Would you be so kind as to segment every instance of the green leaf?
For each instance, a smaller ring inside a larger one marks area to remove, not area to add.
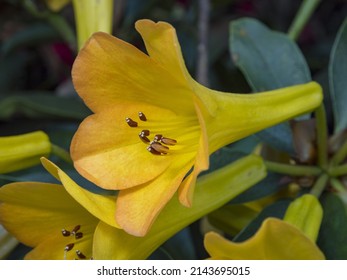
[[[311,81],[311,77],[308,66],[301,52],[295,43],[284,34],[271,30],[257,20],[248,18],[243,18],[230,23],[230,52],[235,63],[244,74],[249,84],[255,92],[271,90]],[[293,154],[292,135],[288,124],[280,124],[257,134],[264,142],[268,143],[276,148],[284,151]]]
[[[231,32],[230,41],[230,47],[233,59],[236,64],[245,75],[249,83],[254,91],[265,91],[288,86],[305,83],[311,81],[311,78],[308,66],[301,52],[295,43],[291,40],[285,34],[270,30],[265,25],[254,19],[245,18],[231,22],[230,28]]]
[[[341,132],[343,130],[347,128],[347,112],[346,108],[347,100],[347,81],[346,77],[347,69],[347,18],[340,28],[336,37],[331,54],[329,68],[329,74],[330,90],[334,115],[335,123],[335,133]]]
[[[89,109],[84,105],[80,99],[73,97],[61,97],[53,95],[51,92],[40,92],[36,93],[22,92],[13,92],[0,100],[0,120],[7,120],[16,115],[23,115],[30,118],[40,118],[44,117],[55,118],[63,118],[81,120],[90,114]]]
[[[323,209],[323,219],[320,230],[317,242],[318,245],[323,252],[327,259],[332,259],[347,260],[347,216],[345,206],[341,199],[334,194],[327,194],[322,197],[321,202]]]
[[[289,200],[283,200],[274,203],[263,209],[255,219],[245,228],[232,240],[235,242],[241,242],[246,240],[253,236],[257,231],[262,223],[266,218],[273,217],[281,219],[283,218],[286,211],[291,201]]]

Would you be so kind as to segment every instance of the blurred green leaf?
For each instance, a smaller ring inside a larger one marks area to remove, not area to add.
[[[346,77],[347,69],[347,18],[342,25],[339,30],[332,49],[329,67],[329,71],[330,93],[332,101],[332,105],[334,114],[335,129],[335,133],[341,132],[343,130],[347,128],[347,112],[346,108],[347,100],[347,81]]]
[[[245,18],[234,21],[230,23],[230,40],[229,44],[232,57],[235,63],[241,70],[252,88],[254,92],[266,91],[283,87],[309,82],[311,78],[308,66],[301,52],[295,43],[284,34],[268,29],[265,25],[254,19]],[[259,133],[258,134],[261,139],[276,148],[287,152],[293,154],[292,135],[288,124],[280,124]]]
[[[332,259],[347,260],[347,216],[345,206],[341,199],[334,194],[330,194],[322,196],[321,202],[324,212],[323,219],[318,238],[317,243],[323,252],[327,259]]]
[[[33,93],[25,92],[15,92],[5,95],[0,101],[0,120],[7,120],[16,115],[23,115],[32,118],[40,118],[44,117],[53,118],[61,118],[81,120],[91,113],[89,110],[80,99],[73,97],[61,97],[53,95],[51,92],[37,92]]]
[[[291,201],[289,200],[283,200],[274,203],[263,209],[263,211],[246,227],[232,240],[235,242],[241,242],[246,240],[253,236],[257,231],[262,223],[266,218],[273,217],[281,219],[283,218],[286,210]]]
[[[242,193],[231,201],[230,203],[235,204],[245,203],[248,202],[256,200],[275,193],[279,191],[280,189],[288,184],[288,181],[281,175],[276,173],[268,172],[267,177],[244,192]]]
[[[35,46],[40,45],[44,43],[51,42],[59,39],[60,37],[58,32],[52,27],[46,23],[36,23],[34,24],[28,25],[28,27],[16,33],[2,44],[1,50],[2,54],[6,56],[15,50],[22,47]]]

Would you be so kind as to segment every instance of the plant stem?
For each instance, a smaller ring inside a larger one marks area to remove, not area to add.
[[[346,193],[347,191],[343,184],[337,179],[335,178],[331,178],[330,181],[331,184],[334,189],[338,192],[342,193]]]
[[[322,193],[323,192],[325,188],[329,178],[327,174],[324,173],[319,177],[312,188],[310,193],[318,198],[319,198]]]
[[[320,168],[313,166],[307,166],[293,165],[274,162],[268,161],[264,161],[266,168],[270,171],[277,173],[290,175],[295,176],[304,176],[311,175],[316,176],[322,173],[322,171]]]
[[[57,156],[63,160],[68,163],[72,163],[72,160],[69,153],[64,149],[52,143],[51,146],[51,153]]]
[[[347,154],[347,139],[337,152],[332,158],[331,161],[331,165],[334,166],[335,166],[339,164],[346,158]]]
[[[299,36],[302,30],[313,13],[315,9],[320,2],[320,0],[304,0],[301,5],[289,29],[288,34],[288,35],[291,39],[296,40]]]
[[[329,175],[334,177],[343,176],[341,175],[346,175],[347,173],[347,164],[343,164],[345,165],[335,166],[337,167],[331,167],[329,170]]]
[[[328,164],[328,158],[327,143],[328,131],[327,126],[325,109],[323,104],[321,104],[315,111],[316,120],[317,140],[318,158],[318,162],[319,166],[323,169],[326,169]]]

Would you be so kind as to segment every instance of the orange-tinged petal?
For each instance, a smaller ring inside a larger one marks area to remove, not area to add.
[[[38,259],[64,259],[64,247],[71,242],[76,243],[75,246],[79,247],[78,243],[85,243],[91,236],[88,238],[93,232],[99,220],[92,216],[67,193],[63,186],[54,184],[27,182],[14,183],[3,186],[0,190],[0,220],[4,227],[18,239],[25,244],[32,247],[41,246],[38,253],[33,253]],[[76,240],[72,237],[64,237],[60,231],[64,228],[70,231],[77,225],[81,225],[80,231],[85,235],[80,240]],[[91,248],[91,241],[89,245]]]
[[[116,213],[116,220],[125,231],[136,236],[144,236],[148,231],[155,219],[157,217],[161,210],[173,196],[183,179],[185,175],[189,170],[192,164],[190,159],[194,156],[181,156],[180,158],[176,158],[172,165],[156,179],[140,186],[120,191],[118,195]]]
[[[156,23],[150,20],[145,19],[143,20],[138,20],[135,25],[136,30],[140,33],[144,41],[147,51],[151,58],[155,60],[162,67],[179,79],[186,83],[187,78],[190,77],[185,65],[182,54],[179,42],[178,41],[175,29],[169,24],[165,22],[158,22]]]
[[[178,80],[164,69],[158,65],[155,61],[133,46],[123,41],[105,33],[99,32],[93,35],[86,43],[78,55],[73,66],[72,75],[74,85],[78,93],[90,109],[96,113],[108,108],[128,102],[141,102],[168,109],[179,108],[182,113],[191,113],[193,106],[193,102],[185,102],[188,97],[192,98],[192,93],[189,87],[183,82]]]
[[[213,232],[207,233],[204,240],[205,248],[213,259],[254,260],[252,259],[265,260],[321,260],[325,259],[323,254],[314,242],[313,242],[299,230],[294,226],[281,220],[274,218],[268,218],[263,223],[255,235],[246,241],[239,243],[231,242],[218,234]]]
[[[143,143],[139,137],[139,133],[150,123],[158,126],[163,120],[167,121],[174,120],[178,118],[175,114],[170,111],[160,108],[147,105],[143,105],[135,104],[124,106],[116,106],[112,109],[100,112],[89,117],[83,121],[73,139],[71,146],[71,154],[74,161],[74,165],[81,175],[98,185],[106,189],[123,189],[144,183],[158,176],[167,168],[171,161],[171,157],[162,157],[154,156],[146,150],[148,144]],[[127,116],[138,123],[138,127],[129,127],[125,120]],[[146,122],[139,120],[138,112],[145,112],[147,118]],[[152,139],[156,133],[161,133],[153,128],[149,137]],[[141,170],[141,176],[138,175]]]

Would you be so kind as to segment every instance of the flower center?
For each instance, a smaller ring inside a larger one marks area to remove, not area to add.
[[[64,260],[68,259],[67,258],[67,255],[83,237],[84,235],[82,231],[80,231],[81,227],[81,225],[77,225],[70,231],[65,229],[65,228],[61,230],[62,236],[69,239],[69,243],[64,247]],[[81,251],[77,249],[75,252],[76,256],[75,258],[76,260],[81,259],[85,259],[87,258]]]
[[[185,139],[183,146],[188,146],[191,148],[196,148],[198,136],[199,128],[196,118],[193,119],[187,118],[183,121],[182,120],[170,122],[168,121],[159,121],[149,120],[143,112],[139,112],[138,116],[140,123],[128,117],[125,118],[126,123],[132,128],[136,128],[141,129],[138,135],[140,140],[147,145],[146,149],[153,155],[167,155],[174,152],[176,152],[180,149],[175,145],[183,143],[178,143],[178,141],[171,136],[179,131],[183,134],[187,131]],[[191,140],[188,144],[187,140]],[[189,151],[184,149],[183,149],[183,151]]]

